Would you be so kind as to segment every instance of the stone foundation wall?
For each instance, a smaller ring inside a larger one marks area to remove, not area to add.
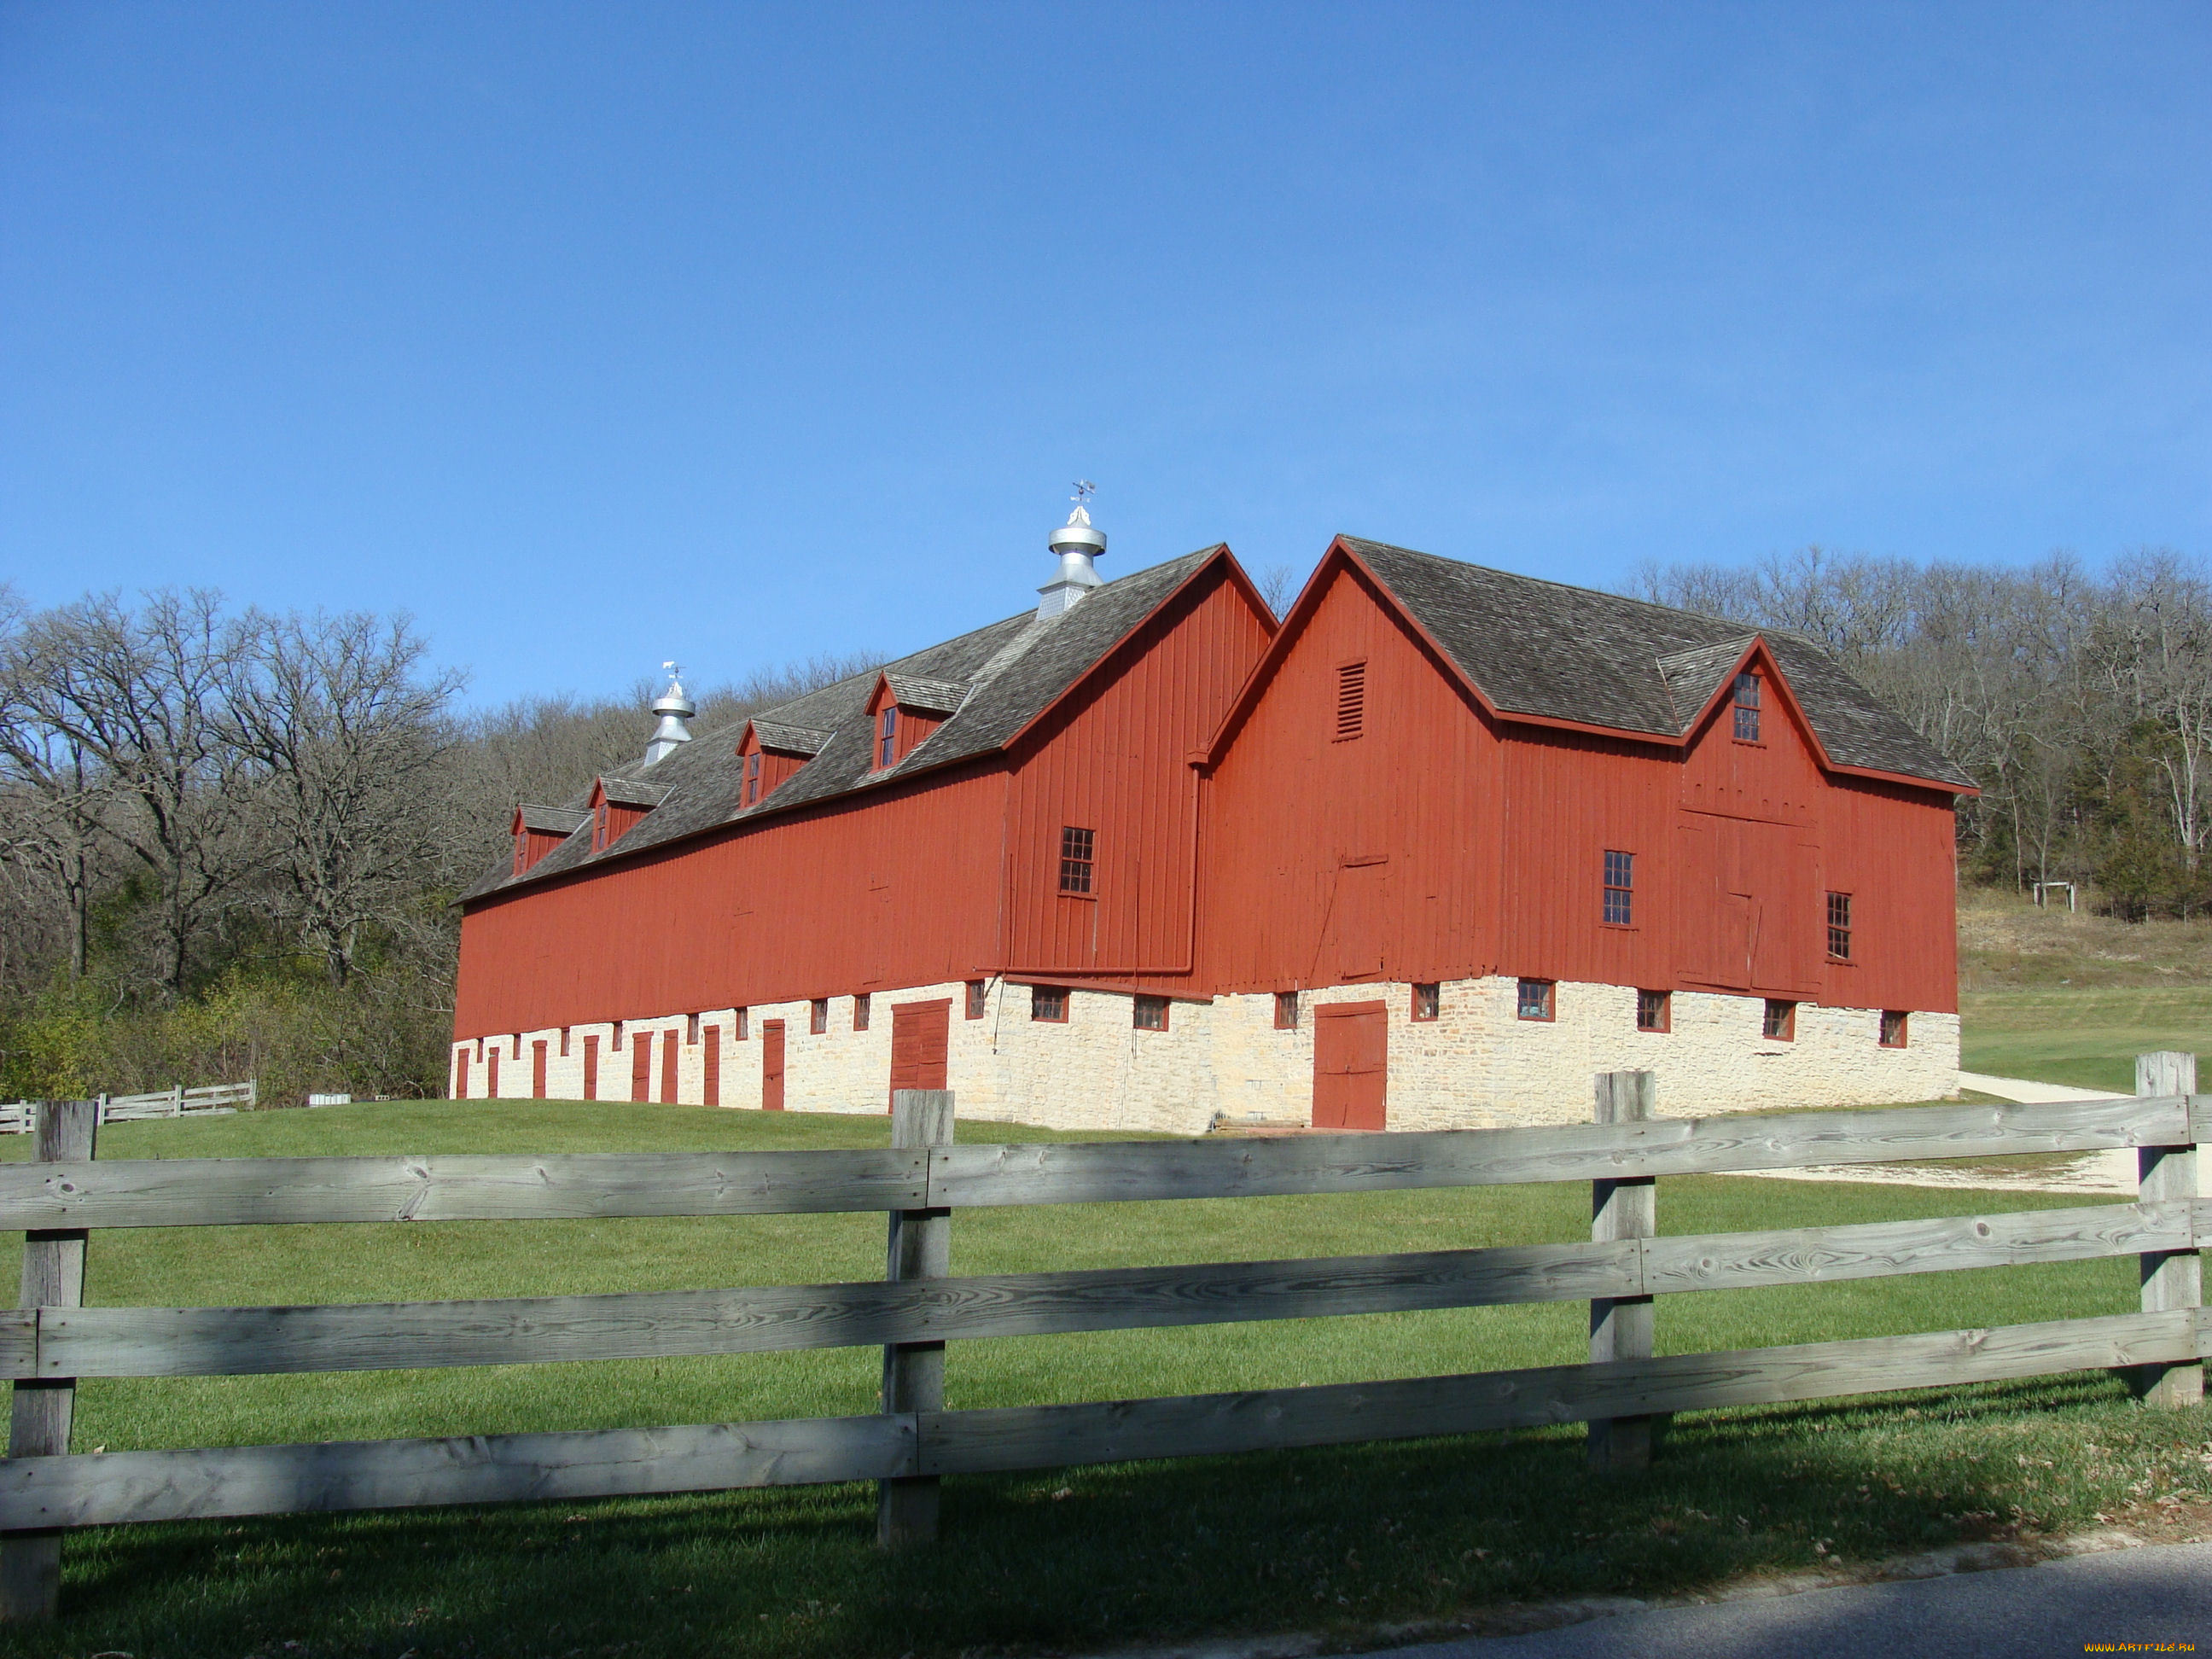
[[[584,1037],[599,1036],[598,1099],[630,1100],[635,1044],[653,1043],[648,1099],[660,1096],[664,1033],[678,1033],[678,1101],[702,1103],[709,1030],[720,1048],[720,1105],[757,1109],[761,1103],[763,1024],[784,1021],[787,1109],[881,1113],[887,1109],[894,1007],[903,1002],[949,1001],[947,1081],[965,1118],[1057,1127],[1200,1133],[1215,1120],[1300,1123],[1310,1120],[1316,1005],[1379,1000],[1389,1019],[1388,1127],[1407,1129],[1589,1121],[1594,1074],[1624,1068],[1656,1072],[1661,1113],[1677,1116],[1772,1108],[1900,1103],[1947,1097],[1958,1089],[1959,1021],[1954,1014],[1913,1012],[1904,1048],[1880,1045],[1880,1011],[1798,1004],[1792,1041],[1764,1038],[1762,999],[1675,992],[1668,1033],[1637,1031],[1632,988],[1561,981],[1550,1022],[1517,1018],[1516,980],[1493,977],[1443,983],[1435,1021],[1413,1022],[1409,984],[1337,986],[1302,994],[1297,1026],[1278,1030],[1271,994],[1171,1004],[1167,1031],[1135,1030],[1127,994],[1071,989],[1066,1023],[1033,1021],[1028,986],[990,983],[981,1019],[965,1018],[965,986],[956,983],[872,994],[868,1030],[854,1030],[852,997],[830,999],[827,1031],[813,1034],[808,1001],[751,1007],[746,1039],[736,1038],[736,1010],[704,1012],[693,1043],[687,1015],[624,1023],[620,1049],[610,1024],[570,1027],[565,1058],[557,1030],[486,1037],[483,1048],[501,1053],[501,1094],[529,1094],[532,1042],[548,1042],[548,1097],[582,1099]],[[468,1095],[486,1097],[489,1077],[471,1042]]]

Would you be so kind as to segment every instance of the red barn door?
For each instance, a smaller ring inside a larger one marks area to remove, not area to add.
[[[720,1025],[707,1025],[703,1030],[703,1104],[709,1106],[720,1106],[720,1073],[721,1030]]]
[[[650,1086],[653,1036],[650,1032],[640,1031],[631,1035],[632,1069],[630,1099],[634,1102],[647,1102],[652,1097]]]
[[[785,1023],[780,1019],[762,1022],[763,1062],[763,1109],[779,1111],[785,1109]]]
[[[890,1090],[942,1090],[946,1086],[951,1000],[895,1005]]]
[[[486,1059],[487,1071],[487,1098],[494,1099],[499,1098],[501,1054],[496,1046],[489,1046]]]
[[[584,1037],[583,1057],[583,1098],[587,1101],[596,1101],[598,1094],[599,1037],[596,1035],[590,1035]]]
[[[1312,1121],[1315,1127],[1364,1130],[1385,1128],[1387,1079],[1387,1004],[1375,1001],[1315,1006],[1315,1069]]]
[[[453,1099],[465,1099],[470,1097],[470,1055],[465,1048],[456,1051]]]
[[[671,1029],[664,1036],[661,1083],[659,1098],[661,1103],[677,1103],[678,1097],[678,1080],[679,1041],[678,1033]]]
[[[532,1043],[532,1099],[546,1098],[548,1061],[548,1043],[541,1040]]]

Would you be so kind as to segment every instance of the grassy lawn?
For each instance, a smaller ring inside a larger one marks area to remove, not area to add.
[[[0,1633],[0,1653],[161,1656],[642,1654],[884,1655],[1077,1650],[1201,1634],[1454,1620],[1507,1600],[1683,1589],[1734,1573],[2080,1526],[2206,1486],[2203,1413],[2141,1411],[2112,1379],[2095,1375],[1878,1402],[1701,1414],[1680,1420],[1652,1474],[1596,1483],[1583,1474],[1579,1429],[947,1483],[945,1545],[918,1559],[884,1560],[872,1549],[873,1494],[861,1487],[114,1529],[71,1539],[63,1623],[50,1633]],[[404,1299],[867,1279],[881,1274],[884,1221],[865,1215],[177,1231],[95,1236],[89,1255],[88,1300],[172,1305]],[[875,1351],[264,1378],[88,1382],[80,1395],[78,1449],[471,1433],[866,1412],[875,1407]],[[949,1402],[965,1407],[1345,1381],[1569,1361],[1582,1356],[1584,1308],[1571,1304],[957,1344],[949,1358]],[[1588,1191],[1565,1186],[963,1213],[953,1224],[956,1273],[1370,1252],[1587,1237]],[[886,1120],[509,1101],[387,1104],[110,1127],[106,1157],[250,1156],[337,1152],[567,1151],[884,1145]],[[2134,1263],[2123,1261],[1668,1298],[1658,1314],[1662,1352],[2124,1312],[2136,1306]],[[1660,1184],[1662,1231],[1716,1231],[2061,1205],[2068,1198],[1685,1176]],[[1045,1133],[971,1123],[963,1139],[1048,1139]]]
[[[2212,985],[2165,987],[2070,988],[1961,993],[1962,1066],[1971,1071],[2124,1092],[2134,1089],[2134,1054],[2163,1048],[2212,1054]]]

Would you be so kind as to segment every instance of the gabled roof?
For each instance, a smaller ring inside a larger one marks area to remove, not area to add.
[[[798,726],[757,718],[748,723],[761,748],[788,754],[811,756],[818,753],[834,734],[830,729]]]
[[[1045,618],[1030,610],[757,714],[751,723],[765,745],[811,756],[785,783],[752,807],[738,806],[741,767],[735,752],[743,724],[696,737],[650,769],[651,786],[665,790],[665,799],[610,848],[594,854],[588,834],[577,833],[519,877],[503,861],[462,895],[464,900],[482,897],[755,817],[775,814],[1002,750],[1017,739],[1127,637],[1201,572],[1220,560],[1237,570],[1225,545],[1218,544],[1095,587],[1073,610]],[[866,705],[878,684],[888,675],[896,691],[902,682],[933,688],[924,695],[941,699],[951,688],[963,693],[941,726],[886,772],[871,772],[872,726]],[[771,727],[822,739],[814,747],[768,743]],[[608,787],[647,773],[641,761],[605,775]]]
[[[933,679],[912,675],[887,672],[882,676],[897,707],[924,713],[949,715],[959,708],[969,689],[969,683]]]
[[[526,803],[517,807],[515,821],[516,832],[557,833],[565,836],[587,823],[591,816],[588,811]]]
[[[1384,544],[1339,536],[1221,731],[1231,732],[1340,556],[1366,570],[1492,710],[1504,718],[1618,732],[1680,744],[1755,647],[1765,645],[1831,767],[1972,789],[1974,781],[1850,675],[1819,644],[1786,629],[1751,630],[1736,622],[1451,560]]]

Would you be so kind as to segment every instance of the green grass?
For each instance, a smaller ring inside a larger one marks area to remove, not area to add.
[[[1454,1620],[1505,1599],[1685,1588],[1733,1573],[1916,1548],[2011,1526],[2056,1530],[2203,1478],[2203,1413],[2140,1411],[2112,1379],[2092,1376],[1885,1401],[1685,1418],[1651,1474],[1595,1483],[1582,1471],[1579,1430],[947,1483],[945,1545],[915,1560],[884,1560],[872,1548],[872,1493],[860,1488],[119,1528],[71,1539],[63,1623],[52,1632],[0,1634],[0,1652],[171,1656],[639,1654],[896,1655],[1093,1648],[1204,1634]],[[883,1218],[861,1216],[146,1231],[97,1235],[88,1258],[89,1300],[170,1305],[429,1298],[875,1278],[881,1273]],[[860,1352],[289,1377],[89,1382],[82,1389],[76,1445],[112,1449],[707,1421],[873,1410],[878,1357]],[[1571,1304],[956,1344],[947,1365],[950,1404],[966,1407],[1323,1382],[1553,1363],[1581,1357],[1585,1310]],[[966,1212],[953,1223],[956,1273],[1432,1249],[1587,1237],[1589,1192],[1571,1186]],[[883,1145],[885,1120],[514,1102],[374,1105],[107,1129],[104,1157],[253,1156],[333,1152],[562,1151]],[[2136,1305],[2134,1263],[2119,1261],[1667,1298],[1658,1311],[1662,1352],[1746,1346],[2124,1311]],[[1661,1183],[1663,1231],[1715,1231],[2054,1206],[2066,1198],[1685,1177]],[[1048,1139],[1045,1133],[970,1123],[963,1139]]]
[[[1961,1064],[1969,1071],[2124,1092],[2134,1089],[2134,1055],[2161,1048],[2212,1053],[2212,985],[2166,988],[2063,988],[1961,994]]]

